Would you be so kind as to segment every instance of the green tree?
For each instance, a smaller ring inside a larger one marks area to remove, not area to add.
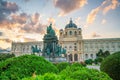
[[[105,72],[112,78],[114,79],[112,80],[120,80],[120,52],[115,52],[117,53],[114,53],[106,58],[104,60],[101,64],[100,69],[100,70]]]
[[[101,48],[96,55],[98,59],[98,57],[100,57],[105,58],[110,55],[110,52],[108,51],[103,52]]]
[[[105,51],[104,53],[104,57],[106,57],[110,55],[110,52],[109,51]]]
[[[102,50],[101,48],[96,55],[98,57],[103,57],[104,55],[103,51]]]
[[[0,80],[17,80],[21,79],[25,77],[29,77],[33,75],[34,74],[38,75],[47,73],[48,72],[58,73],[58,69],[51,63],[46,60],[42,57],[37,56],[33,55],[25,55],[21,56],[8,59],[4,61],[0,62]]]
[[[94,62],[93,61],[92,59],[87,59],[89,60],[85,60],[86,65],[87,64],[91,64],[90,65]]]
[[[0,56],[0,61],[3,61],[9,58],[15,57],[15,55],[14,54],[6,53],[8,54],[1,53]]]

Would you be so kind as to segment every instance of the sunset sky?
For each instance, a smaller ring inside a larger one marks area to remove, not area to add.
[[[0,0],[0,48],[4,49],[9,48],[11,47],[11,43],[12,41],[19,42],[37,41],[41,41],[43,38],[43,36],[46,32],[46,27],[52,22],[53,27],[58,35],[59,29],[64,29],[67,23],[69,23],[70,18],[72,18],[73,22],[79,27],[77,28],[82,28],[82,32],[84,40],[85,39],[104,38],[120,38],[120,0]]]

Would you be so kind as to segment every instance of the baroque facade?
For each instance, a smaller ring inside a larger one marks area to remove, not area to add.
[[[65,29],[60,29],[59,42],[60,45],[67,50],[66,54],[67,54],[66,56],[68,61],[70,62],[79,61],[77,62],[83,61],[87,59],[94,59],[96,58],[96,54],[101,48],[104,51],[109,51],[111,54],[115,52],[120,51],[120,38],[111,38],[95,39],[83,39],[82,36],[82,29],[77,27],[77,25],[72,22],[74,21],[70,20],[69,25],[68,23],[65,27]],[[31,46],[36,45],[41,49],[43,49],[43,42],[41,41],[37,42],[13,42],[12,45],[12,51],[11,49],[12,53],[13,53],[17,56],[25,54],[30,54],[32,53]]]

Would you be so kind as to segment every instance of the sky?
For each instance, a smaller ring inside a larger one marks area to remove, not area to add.
[[[83,40],[84,39],[88,39],[105,38],[120,38],[120,0],[0,0],[0,48],[2,49],[11,48],[11,43],[14,42],[25,42],[38,41],[42,41],[44,34],[46,34],[46,29],[49,24],[52,23],[52,26],[56,32],[57,35],[59,35],[59,29],[64,29],[67,24],[69,23],[71,17],[73,21],[77,26],[77,27],[82,29]]]

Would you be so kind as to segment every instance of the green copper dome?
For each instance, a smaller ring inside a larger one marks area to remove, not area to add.
[[[66,25],[65,28],[77,28],[77,25],[74,23],[73,22],[71,18],[69,24]]]

